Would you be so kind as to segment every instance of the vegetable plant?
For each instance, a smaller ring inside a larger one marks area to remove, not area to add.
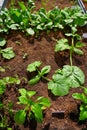
[[[22,105],[25,107],[22,109],[17,111],[14,117],[15,122],[19,124],[23,124],[25,122],[26,118],[26,117],[30,119],[28,120],[34,119],[38,122],[41,123],[43,119],[43,110],[50,106],[50,102],[48,98],[44,98],[43,96],[35,98],[35,100],[33,100],[33,96],[35,96],[36,92],[37,91],[30,91],[23,88],[19,89],[20,96],[18,98],[19,102],[17,103]]]
[[[52,79],[49,83],[48,81],[48,89],[51,90],[52,93],[56,96],[63,96],[68,94],[69,93],[69,89],[72,88],[76,88],[82,85],[83,83],[84,85],[85,76],[83,72],[79,67],[75,66],[64,65],[62,69],[55,70],[57,71],[53,74]]]
[[[40,70],[39,67],[40,67],[42,63],[40,61],[36,61],[32,63],[27,66],[27,71],[31,73],[32,72],[37,72],[37,75],[33,77],[33,78],[29,80],[29,84],[32,85],[33,85],[39,82],[42,77],[44,79],[48,81],[51,80],[44,76],[50,72],[51,67],[48,65],[44,67]]]
[[[12,47],[8,47],[4,49],[3,48],[6,44],[6,40],[2,38],[0,38],[0,54],[3,58],[8,59],[14,58],[15,57],[15,53],[13,52]]]
[[[82,101],[81,102],[80,107],[79,110],[80,108],[79,120],[82,120],[83,121],[87,119],[87,88],[86,87],[82,87],[83,91],[82,93],[73,93],[72,97],[75,99]]]
[[[84,46],[84,45],[81,41],[80,43],[81,39],[81,36],[76,33],[77,31],[78,30],[74,27],[72,27],[72,32],[71,33],[67,33],[64,35],[72,37],[71,38],[71,43],[69,43],[68,39],[64,38],[57,41],[57,43],[55,47],[55,52],[66,51],[64,50],[69,50],[70,56],[70,63],[71,67],[73,64],[72,60],[73,62],[72,58],[73,60],[73,53],[80,54],[78,55],[83,55],[83,51],[80,49],[78,49]]]

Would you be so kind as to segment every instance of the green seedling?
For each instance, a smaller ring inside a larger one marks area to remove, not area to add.
[[[5,72],[5,70],[1,65],[0,68],[0,72]]]
[[[20,79],[19,81],[18,77],[13,78],[15,77],[6,77],[1,79],[0,80],[0,95],[1,95],[5,92],[6,88],[6,85],[11,84],[15,84],[13,83],[20,84]]]
[[[13,129],[9,127],[9,123],[7,115],[12,116],[13,116],[13,108],[12,110],[13,106],[13,104],[14,103],[10,102],[6,104],[2,104],[4,103],[0,102],[0,110],[3,111],[4,115],[1,113],[0,114],[0,129],[12,130]]]
[[[64,96],[68,94],[69,93],[69,89],[72,88],[76,88],[84,84],[85,77],[83,72],[79,67],[75,66],[64,65],[63,68],[64,69],[58,69],[54,74],[51,81],[49,82],[48,83],[48,89],[51,90],[52,93],[56,96]]]
[[[66,51],[64,50],[69,50],[70,56],[70,64],[72,67],[73,63],[73,58],[72,58],[74,53],[81,55],[83,55],[83,51],[80,49],[78,49],[84,46],[84,44],[80,42],[81,38],[76,32],[78,30],[76,28],[72,27],[72,33],[67,33],[66,35],[71,37],[71,43],[69,43],[69,42],[66,38],[58,40],[56,45],[55,48],[55,52]],[[74,41],[78,40],[77,41],[77,42]]]
[[[13,109],[12,111],[13,103],[11,102],[6,103],[8,104],[4,104],[2,100],[0,100],[0,112],[1,110],[0,115],[0,128],[3,129],[12,130],[9,126],[8,116],[7,118],[8,114],[9,116],[13,116]],[[18,77],[12,78],[14,77],[6,77],[2,79],[0,79],[0,98],[2,95],[2,93],[3,95],[6,89],[6,85],[11,84],[15,84],[13,83],[20,84],[20,79],[19,81]],[[3,110],[4,116],[2,113]]]
[[[81,101],[80,108],[79,120],[83,121],[87,119],[87,88],[86,87],[82,87],[83,89],[83,93],[73,93],[72,97],[75,99],[80,100]]]
[[[40,70],[39,71],[39,67],[40,67],[42,63],[40,61],[36,61],[28,65],[27,70],[27,71],[31,73],[32,72],[37,72],[37,75],[35,76],[30,80],[29,79],[29,84],[32,85],[33,85],[39,82],[41,78],[45,79],[45,80],[49,81],[51,80],[44,76],[49,73],[51,68],[49,65],[44,67]]]
[[[31,99],[35,96],[36,92],[37,91],[29,91],[23,88],[19,89],[20,96],[18,97],[19,101],[18,104],[22,104],[24,107],[24,109],[18,110],[15,115],[14,118],[15,122],[19,124],[23,124],[25,121],[27,116],[28,118],[29,116],[29,120],[34,119],[36,119],[37,122],[41,123],[43,119],[43,110],[50,106],[50,102],[48,98],[40,97],[34,99],[36,100]]]
[[[6,44],[6,40],[2,38],[0,38],[0,54],[3,58],[8,59],[14,58],[15,57],[15,53],[13,52],[12,47],[10,47],[3,49],[1,48],[4,47]]]

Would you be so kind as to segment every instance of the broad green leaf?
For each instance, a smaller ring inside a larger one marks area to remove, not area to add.
[[[0,68],[0,72],[5,72],[5,70],[1,65]]]
[[[83,55],[83,51],[79,49],[74,47],[74,51],[76,54]]]
[[[1,47],[5,45],[6,44],[6,40],[4,38],[0,38],[0,45]]]
[[[72,36],[72,33],[65,33],[65,35],[69,37],[70,36]]]
[[[82,88],[84,89],[84,93],[87,94],[87,88],[86,87]]]
[[[87,118],[87,105],[81,105],[80,108],[80,113],[79,120],[86,120]]]
[[[48,83],[48,89],[51,90],[52,93],[56,96],[64,96],[68,94],[69,92],[69,86],[66,81],[66,80],[62,78],[62,79],[58,81],[58,80],[57,78],[57,82],[51,81]]]
[[[34,35],[35,32],[34,31],[32,28],[27,28],[26,31],[29,35]]]
[[[35,105],[34,103],[31,107],[31,110],[34,114],[35,118],[37,122],[42,123],[43,117],[42,110],[40,106],[41,105],[39,105],[35,103]]]
[[[42,63],[40,61],[36,61],[28,65],[27,70],[27,71],[31,72],[36,71],[36,68],[41,66]]]
[[[40,75],[37,75],[34,77],[30,80],[29,80],[28,84],[29,82],[29,85],[34,85],[39,82],[39,81],[41,77]]]
[[[42,68],[41,73],[42,76],[49,73],[51,69],[51,67],[50,66],[46,66]]]
[[[81,42],[77,42],[75,46],[77,48],[85,46],[85,44]]]
[[[20,110],[17,112],[16,113],[14,117],[15,122],[18,124],[23,124],[25,122],[26,116],[26,112],[24,110]]]
[[[21,96],[19,97],[18,98],[20,103],[23,104],[28,104],[29,102],[28,98],[26,97],[28,96]]]
[[[55,52],[62,51],[68,49],[70,49],[70,47],[68,43],[68,40],[66,39],[62,39],[58,41],[57,42],[57,43],[55,47]]]
[[[2,52],[1,52],[3,57],[7,59],[10,59],[15,57],[15,53],[13,51],[11,47],[9,47],[7,48],[2,50]]]
[[[19,88],[19,94],[20,92],[21,96],[26,96],[27,92],[25,88],[21,88],[20,90]]]
[[[12,24],[8,27],[13,30],[17,30],[18,24]]]
[[[63,66],[62,72],[65,78],[66,77],[67,78],[67,82],[71,83],[70,84],[70,88],[71,87],[75,88],[80,86],[84,84],[85,78],[85,76],[83,72],[79,67],[75,66],[72,66],[67,65]]]
[[[40,106],[41,104],[41,108],[42,110],[48,108],[46,107],[50,107],[51,104],[49,99],[47,98],[42,97],[38,97],[37,100],[38,101],[39,101]]]
[[[68,24],[72,23],[73,21],[73,19],[65,19],[64,21]]]
[[[19,81],[18,77],[6,77],[4,78],[3,79],[4,83],[7,84],[12,84],[17,83],[15,84],[20,84],[20,79]]]
[[[82,94],[78,93],[73,93],[72,96],[74,99],[77,99],[82,101],[83,99],[83,98]]]
[[[36,91],[27,91],[27,94],[30,98],[36,94]]]
[[[22,10],[22,11],[26,11],[26,7],[24,3],[25,2],[18,2],[19,5]]]

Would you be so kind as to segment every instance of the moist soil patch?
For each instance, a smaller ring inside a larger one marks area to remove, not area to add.
[[[17,126],[12,119],[11,120],[9,116],[9,121],[10,127],[14,130],[87,130],[87,122],[80,122],[78,121],[79,115],[79,108],[80,102],[73,99],[72,97],[72,93],[77,92],[81,92],[81,89],[79,88],[74,89],[70,89],[70,93],[66,96],[62,97],[57,97],[51,94],[47,87],[47,82],[46,82],[42,80],[37,84],[31,87],[28,84],[23,78],[24,77],[28,79],[30,79],[31,78],[27,72],[26,67],[27,69],[28,64],[38,60],[42,62],[42,67],[49,65],[51,66],[51,70],[47,77],[51,79],[53,74],[54,74],[55,70],[62,68],[63,65],[70,64],[69,61],[69,56],[67,52],[63,53],[56,53],[56,55],[54,51],[55,41],[52,39],[59,39],[64,37],[63,33],[61,31],[55,32],[51,31],[48,35],[44,32],[41,33],[37,38],[35,37],[26,36],[22,33],[18,31],[10,31],[8,35],[4,34],[3,37],[6,38],[7,42],[7,46],[13,47],[13,49],[16,54],[15,58],[11,59],[10,61],[3,59],[0,60],[0,65],[4,67],[6,71],[0,74],[0,78],[2,78],[8,76],[12,76],[18,75],[18,76],[21,80],[21,84],[19,85],[13,85],[7,86],[5,93],[3,96],[3,100],[5,104],[6,103],[11,100],[14,104],[13,109],[17,110],[22,107],[17,104],[18,98],[17,100],[18,94],[18,89],[21,88],[25,88],[29,90],[34,90],[37,92],[36,96],[42,96],[47,97],[50,99],[51,103],[51,107],[45,110],[44,113],[44,119],[42,124],[36,123],[34,120],[30,121],[26,121],[26,124]],[[74,55],[73,59],[73,64],[81,68],[85,74],[86,80],[87,78],[87,59],[86,61],[87,55],[87,46],[84,46],[86,47],[83,47],[84,54],[85,55],[81,56]],[[56,6],[63,8],[67,6],[69,7],[72,6],[72,1],[67,0],[65,1],[61,0],[57,1],[58,0],[51,0],[53,1],[48,1],[47,5],[46,5],[48,10],[51,9]],[[36,0],[36,5],[37,11],[42,5],[42,4],[40,0]],[[87,30],[84,30],[84,28],[79,30],[81,31],[79,32],[86,32]],[[85,86],[87,86],[87,79],[85,82]],[[87,43],[86,41],[83,41],[86,45]],[[26,53],[26,58],[25,56]]]

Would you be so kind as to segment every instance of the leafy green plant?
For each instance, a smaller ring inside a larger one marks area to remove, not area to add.
[[[56,45],[55,48],[55,52],[63,51],[68,50],[69,50],[70,56],[70,61],[71,67],[73,65],[72,60],[73,53],[80,54],[78,55],[83,55],[83,51],[80,49],[78,49],[84,46],[84,44],[80,42],[81,38],[76,32],[77,32],[77,29],[74,27],[72,27],[72,33],[70,33],[64,34],[71,37],[71,43],[69,43],[69,42],[66,38],[58,40]]]
[[[83,121],[87,119],[87,88],[86,87],[82,87],[83,91],[83,93],[73,93],[72,97],[75,99],[82,101],[81,102],[80,109],[79,120],[82,120]]]
[[[52,93],[56,96],[63,96],[68,94],[69,93],[69,89],[72,88],[76,88],[82,85],[83,84],[84,84],[85,77],[83,71],[79,68],[77,66],[73,66],[65,65],[64,64],[63,69],[58,69],[54,74],[51,81],[49,82],[48,83],[48,89],[51,90]]]
[[[8,115],[13,116],[13,111],[12,106],[13,108],[13,103],[11,101],[7,101],[9,102],[5,104],[4,105],[3,100],[0,99],[0,128],[3,129],[11,130],[13,129],[9,127],[9,124]],[[19,81],[18,77],[12,78],[14,77],[6,77],[2,79],[0,79],[0,97],[2,97],[2,93],[3,95],[6,89],[6,85],[8,84],[12,84],[17,83],[15,84],[20,84],[20,79]]]
[[[37,72],[37,75],[35,76],[30,80],[29,79],[29,84],[32,85],[33,85],[39,82],[42,77],[44,79],[48,81],[50,80],[46,77],[44,76],[49,73],[51,68],[49,65],[44,67],[40,70],[39,71],[39,67],[40,67],[42,63],[40,61],[36,61],[28,65],[27,70],[29,72]]]
[[[29,117],[30,120],[35,118],[37,122],[40,122],[41,123],[43,119],[43,110],[50,106],[50,102],[48,98],[41,97],[35,98],[35,101],[33,101],[32,97],[33,99],[33,97],[36,93],[36,91],[29,91],[23,88],[19,89],[20,96],[18,97],[19,101],[18,104],[22,104],[24,107],[24,109],[18,110],[15,115],[14,118],[15,122],[19,124],[23,124],[25,121],[27,116],[28,117]]]
[[[4,112],[2,113],[4,114],[0,113],[0,128],[3,129],[12,130],[12,129],[9,125],[9,123],[7,115],[13,116],[11,115],[13,115],[13,111],[12,106],[13,108],[13,103],[11,102],[6,103],[8,104],[2,104],[4,103],[0,102],[0,110]]]
[[[6,44],[6,40],[2,38],[0,38],[0,53],[2,57],[6,59],[10,59],[14,57],[15,55],[15,54],[12,49],[12,47],[10,47],[3,49],[1,48],[4,47]]]
[[[20,79],[19,81],[18,77],[7,77],[0,79],[0,95],[2,95],[5,91],[7,83],[8,84],[12,84],[17,83],[15,84],[20,84]]]

